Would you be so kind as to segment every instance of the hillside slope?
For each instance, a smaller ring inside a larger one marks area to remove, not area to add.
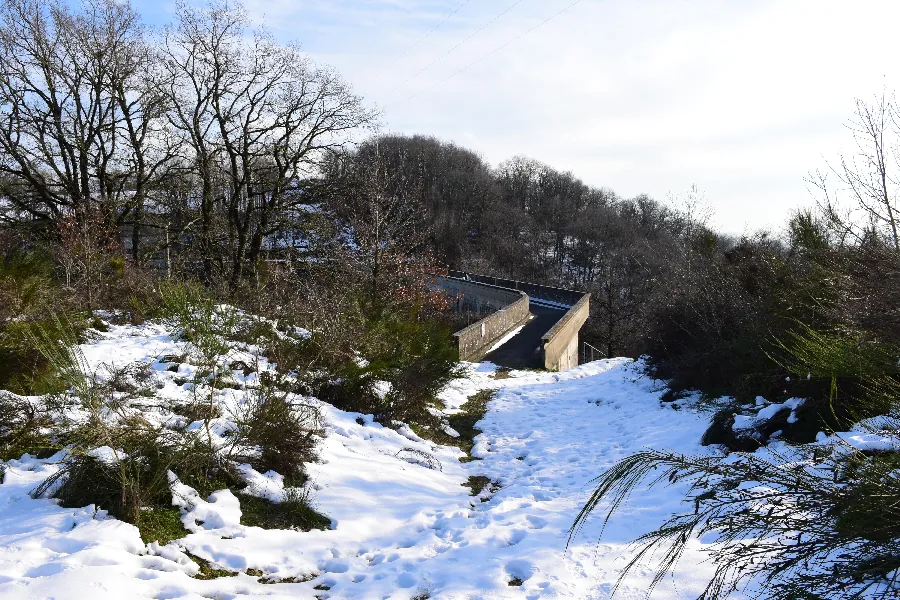
[[[472,454],[481,459],[463,463],[461,450],[424,441],[407,428],[388,429],[363,416],[319,403],[326,425],[318,463],[310,464],[307,486],[317,509],[332,519],[332,530],[307,532],[263,529],[240,525],[240,499],[226,489],[203,499],[182,488],[183,522],[192,533],[166,546],[142,543],[136,528],[92,508],[66,509],[47,499],[31,499],[27,494],[55,469],[57,457],[41,460],[27,456],[8,462],[0,492],[0,598],[229,598],[264,596],[272,598],[608,598],[628,554],[628,543],[680,508],[677,490],[658,488],[640,494],[600,537],[601,518],[591,522],[566,551],[568,530],[590,490],[589,481],[616,460],[647,446],[695,452],[709,416],[660,404],[661,391],[626,358],[591,363],[564,373],[512,372],[511,377],[495,379],[491,363],[473,365],[442,394],[446,413],[455,413],[467,398],[481,389],[496,388]],[[152,365],[159,396],[174,399],[189,394],[189,384],[181,384],[190,364],[170,372],[158,358],[183,351],[162,325],[139,326],[115,326],[82,349],[91,368],[141,361]],[[685,567],[653,593],[658,598],[693,598],[700,592],[710,569],[697,554],[684,557]],[[259,474],[246,467],[255,494],[278,498],[284,484],[278,473]],[[638,572],[619,589],[622,598],[643,598],[652,574]],[[198,568],[186,552],[238,575],[205,580],[194,578]],[[256,375],[250,374],[215,396],[223,406],[239,401]],[[470,475],[487,476],[493,482],[476,497],[463,484]],[[410,449],[431,455],[440,465],[419,461]],[[162,421],[173,417],[150,407],[146,414]]]

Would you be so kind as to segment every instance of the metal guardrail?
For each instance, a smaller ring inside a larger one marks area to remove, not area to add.
[[[581,363],[591,362],[598,360],[607,358],[606,353],[586,342],[582,342],[582,352]]]

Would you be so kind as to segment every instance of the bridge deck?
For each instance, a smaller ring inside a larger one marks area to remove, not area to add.
[[[497,349],[487,354],[483,359],[503,367],[519,369],[544,367],[544,359],[541,352],[542,338],[566,312],[566,308],[554,308],[542,306],[532,303],[529,309],[533,317],[518,333]]]

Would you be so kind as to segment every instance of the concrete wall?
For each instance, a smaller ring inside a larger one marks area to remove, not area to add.
[[[545,369],[556,371],[566,370],[578,366],[578,334],[581,327],[590,315],[589,299],[591,294],[582,294],[580,299],[542,338]]]
[[[476,312],[491,312],[500,310],[519,300],[521,296],[521,292],[478,282],[435,276],[430,284],[432,288],[439,289],[449,296],[457,298],[459,309]]]
[[[544,367],[549,370],[559,371],[577,367],[579,360],[579,330],[589,316],[590,310],[589,301],[590,295],[580,292],[484,276],[468,275],[468,279],[458,279],[457,275],[465,277],[465,273],[450,271],[451,277],[435,277],[430,284],[433,289],[441,289],[450,296],[458,298],[462,308],[479,312],[490,310],[496,311],[477,322],[455,333],[454,337],[459,353],[460,360],[479,361],[497,341],[516,327],[526,322],[530,314],[529,296],[566,305],[571,307],[562,317],[542,338],[542,353],[544,357]]]
[[[468,276],[471,281],[522,291],[529,295],[533,300],[546,300],[570,306],[574,305],[582,298],[583,293],[571,290],[540,285],[488,276],[471,274],[459,271],[449,271],[451,277],[463,279]]]
[[[471,361],[480,360],[497,341],[513,329],[526,321],[529,316],[529,298],[525,293],[471,281],[465,281],[441,277],[435,277],[432,285],[445,291],[449,294],[462,297],[466,304],[495,307],[495,311],[477,322],[453,334],[460,360]]]
[[[517,301],[477,322],[472,325],[453,334],[459,351],[460,360],[474,361],[479,360],[486,354],[493,344],[516,327],[524,323],[530,315],[528,295],[522,293]]]

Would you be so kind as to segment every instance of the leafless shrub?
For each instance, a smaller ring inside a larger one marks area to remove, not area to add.
[[[21,397],[7,392],[0,391],[0,459],[18,458],[24,454],[45,451],[50,448],[53,442],[52,435],[52,428],[54,424],[51,414],[43,402]]]
[[[434,456],[427,452],[409,447],[405,447],[396,453],[396,456],[407,462],[425,467],[432,470],[442,471],[441,463]]]

